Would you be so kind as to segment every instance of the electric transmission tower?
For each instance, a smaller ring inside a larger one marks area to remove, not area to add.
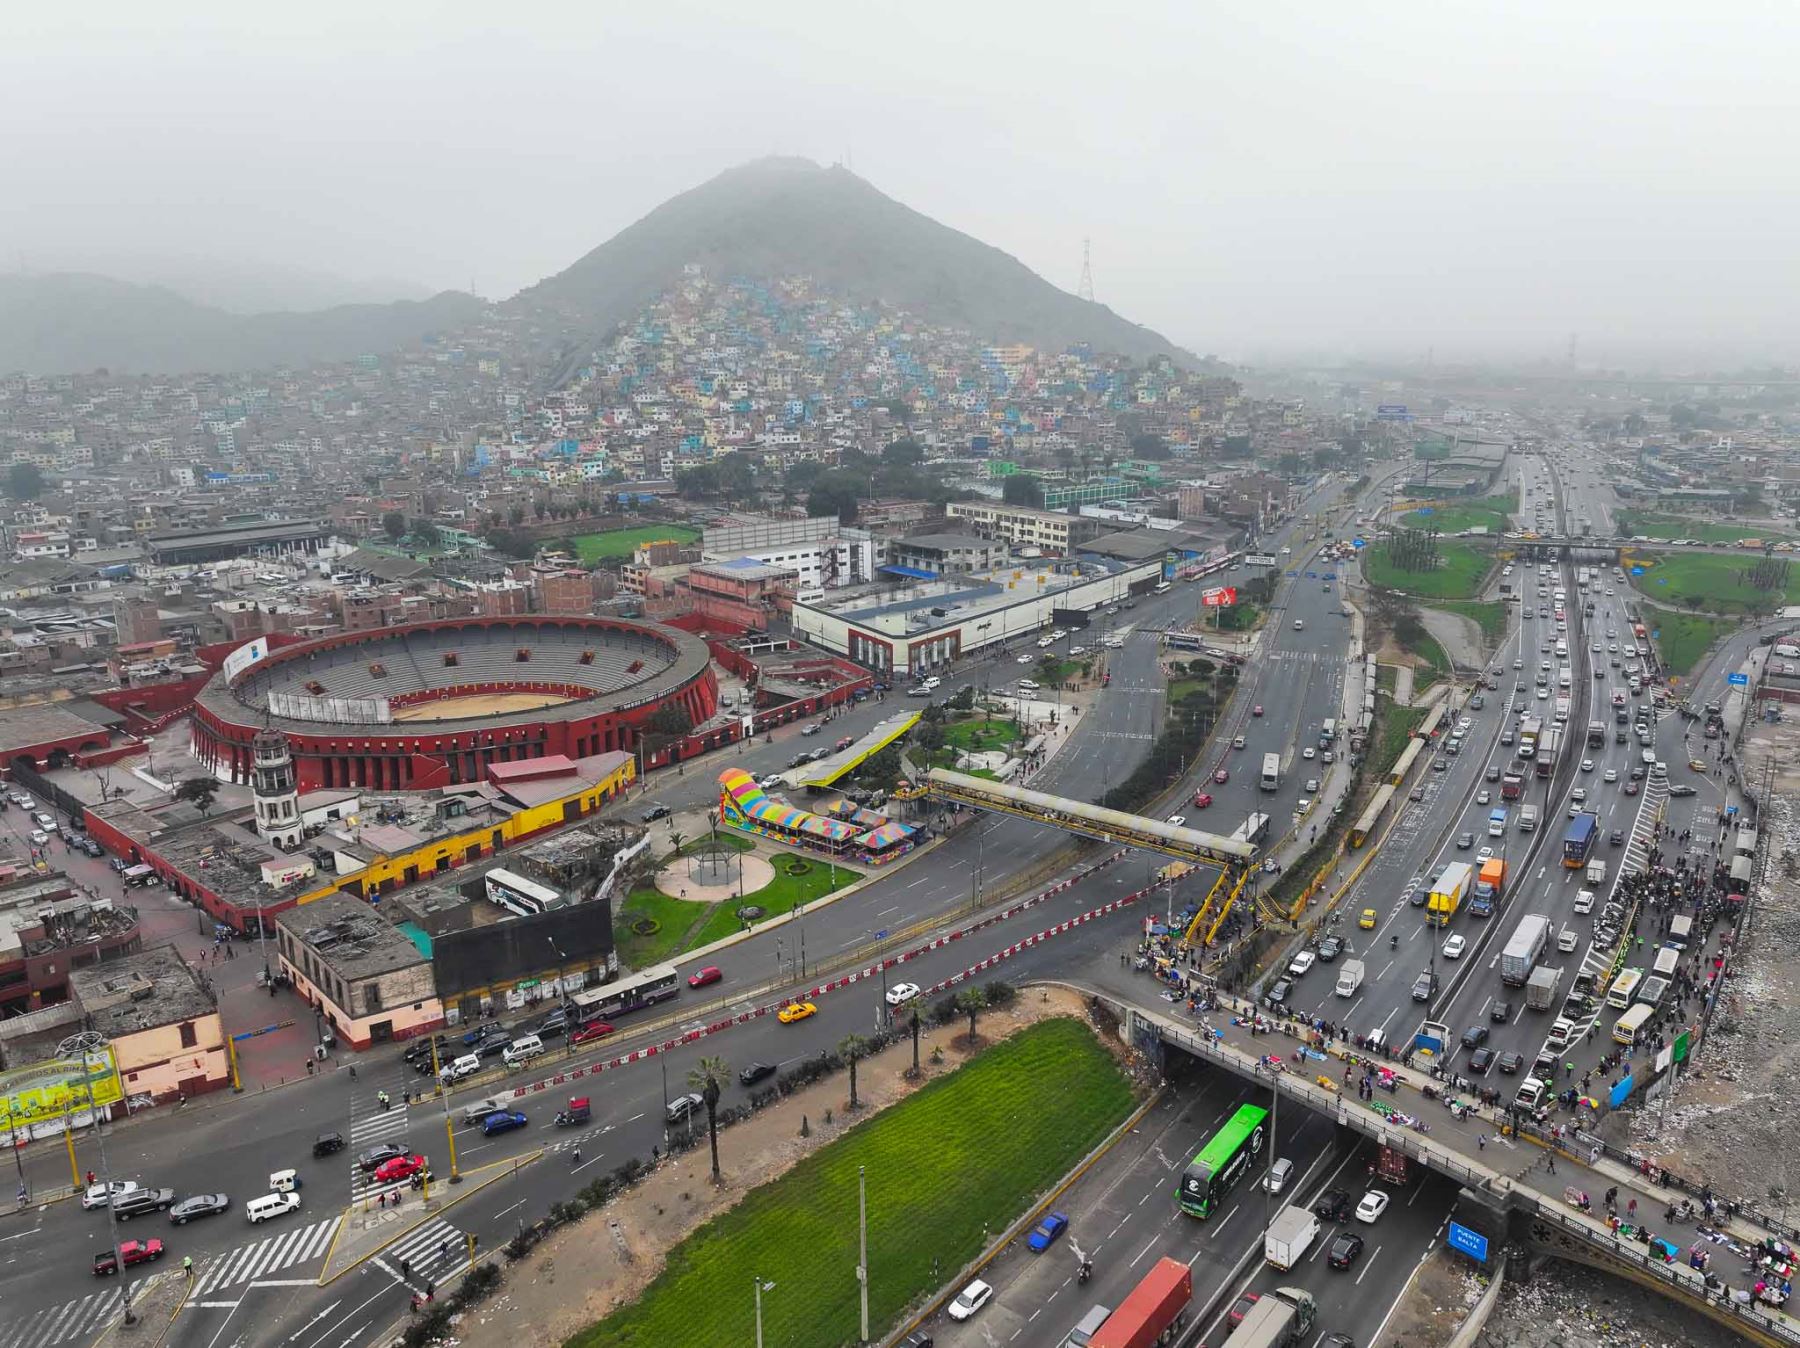
[[[1084,237],[1082,264],[1078,289],[1079,298],[1091,302],[1095,300],[1090,257],[1090,241]]]

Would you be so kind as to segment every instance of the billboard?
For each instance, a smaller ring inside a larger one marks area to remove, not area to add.
[[[245,671],[265,658],[270,653],[266,640],[259,637],[244,644],[227,656],[223,664],[223,671],[228,683],[233,683]]]
[[[112,1048],[104,1047],[71,1056],[50,1059],[0,1074],[0,1129],[24,1129],[94,1107],[102,1108],[125,1099]]]
[[[1236,605],[1237,591],[1235,587],[1215,587],[1202,591],[1200,598],[1202,607],[1228,607]]]

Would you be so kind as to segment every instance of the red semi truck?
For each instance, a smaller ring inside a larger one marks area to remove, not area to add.
[[[1165,1257],[1159,1260],[1090,1339],[1089,1348],[1150,1348],[1173,1340],[1172,1330],[1178,1330],[1185,1321],[1192,1292],[1192,1277],[1190,1268],[1180,1261]]]

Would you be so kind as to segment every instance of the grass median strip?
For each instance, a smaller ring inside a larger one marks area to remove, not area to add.
[[[647,1348],[679,1343],[749,1343],[753,1337],[750,1285],[756,1277],[776,1285],[762,1302],[765,1342],[773,1348],[856,1341],[858,1319],[857,1262],[858,1167],[865,1171],[868,1197],[871,1326],[879,1336],[918,1296],[936,1287],[983,1248],[984,1236],[1001,1230],[1102,1140],[1134,1107],[1130,1084],[1086,1024],[1058,1018],[1024,1030],[849,1133],[697,1230],[671,1252],[667,1266],[639,1300],[568,1340],[570,1348]]]

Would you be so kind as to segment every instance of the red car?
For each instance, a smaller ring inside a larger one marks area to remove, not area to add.
[[[706,966],[697,971],[689,977],[688,981],[690,988],[697,988],[721,981],[723,972],[716,966]]]
[[[165,1252],[162,1240],[153,1238],[144,1241],[130,1240],[121,1243],[118,1252],[127,1267],[160,1259]],[[93,1257],[93,1271],[96,1276],[106,1276],[118,1273],[119,1267],[113,1251],[109,1249]]]
[[[1252,709],[1252,715],[1259,718],[1264,715],[1264,707],[1260,704],[1255,704]]]
[[[594,1021],[578,1027],[570,1037],[570,1044],[579,1044],[601,1039],[614,1033],[614,1026],[606,1022]]]
[[[423,1155],[415,1153],[387,1160],[374,1170],[374,1177],[377,1182],[384,1183],[406,1180],[426,1169],[428,1164],[427,1160]]]
[[[1213,802],[1213,796],[1209,793],[1202,791],[1197,791],[1193,799],[1193,805],[1197,808],[1208,808]]]
[[[1228,769],[1224,767],[1219,767],[1213,775],[1213,780],[1215,784],[1223,784],[1227,782],[1229,777]]]

